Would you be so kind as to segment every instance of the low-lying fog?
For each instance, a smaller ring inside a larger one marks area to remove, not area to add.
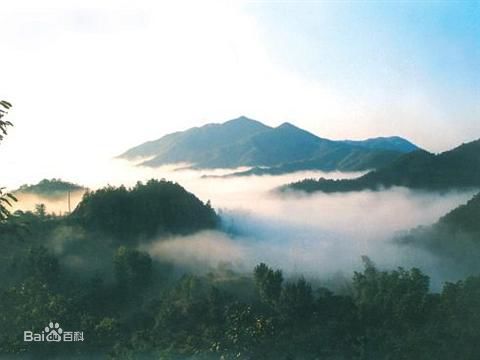
[[[68,201],[67,194],[60,196],[51,196],[47,197],[41,196],[35,194],[27,193],[15,194],[18,201],[13,203],[13,211],[17,210],[30,211],[34,211],[37,204],[45,204],[47,208],[47,213],[53,213],[59,215],[64,214],[68,212]],[[70,206],[72,210],[81,201],[84,191],[81,190],[70,193]]]
[[[262,261],[292,274],[316,275],[321,274],[329,276],[341,271],[350,276],[351,272],[361,268],[361,255],[367,255],[380,267],[416,266],[421,268],[434,278],[434,283],[448,279],[450,275],[441,272],[435,258],[421,250],[395,246],[390,240],[398,232],[422,225],[432,224],[449,211],[470,199],[475,192],[453,192],[445,194],[425,193],[398,188],[377,192],[368,191],[339,194],[329,194],[317,193],[308,195],[299,193],[277,194],[270,190],[280,185],[307,177],[345,178],[358,176],[360,173],[338,173],[304,172],[279,176],[257,176],[230,178],[201,178],[202,175],[223,174],[232,170],[199,171],[185,170],[180,171],[165,167],[157,169],[134,167],[115,161],[114,171],[97,173],[97,178],[91,182],[92,174],[64,179],[94,188],[108,184],[117,185],[132,185],[139,180],[147,180],[153,177],[177,181],[204,201],[211,200],[212,205],[221,215],[225,231],[208,231],[184,237],[160,239],[145,248],[155,257],[174,261],[185,266],[195,266],[214,267],[221,263],[231,263],[235,268],[250,271],[254,265]],[[57,206],[45,199],[37,199],[47,204],[47,211],[52,206],[59,211]]]

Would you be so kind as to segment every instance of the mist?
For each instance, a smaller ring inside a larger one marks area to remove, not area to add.
[[[475,191],[439,193],[415,191],[399,187],[381,191],[370,191],[330,194],[319,193],[309,194],[291,192],[283,194],[273,190],[280,185],[307,177],[348,178],[359,176],[361,173],[340,173],[304,172],[278,176],[256,176],[229,178],[201,178],[204,171],[171,174],[183,178],[178,181],[204,201],[210,200],[222,219],[222,231],[199,233],[184,237],[163,238],[146,247],[153,257],[174,262],[198,271],[211,269],[220,264],[228,263],[238,271],[249,271],[261,261],[282,269],[289,275],[300,275],[325,278],[335,276],[340,272],[350,276],[351,272],[362,268],[362,256],[367,255],[381,268],[390,269],[402,266],[407,268],[418,267],[431,276],[433,287],[438,287],[444,281],[457,279],[456,275],[443,267],[442,260],[426,250],[417,247],[399,246],[393,240],[398,234],[421,225],[430,225],[455,207],[466,202],[474,195]]]
[[[50,196],[46,196],[30,193],[22,193],[20,194],[16,194],[17,202],[13,202],[12,210],[33,211],[35,210],[35,206],[39,204],[45,204],[47,212],[59,215],[68,213],[69,209],[67,192],[63,195]],[[70,205],[72,210],[76,207],[81,200],[85,190],[80,190],[78,191],[74,191],[70,193]]]
[[[240,169],[210,169],[196,170],[167,166],[154,169],[132,165],[126,162],[115,160],[95,172],[84,171],[68,176],[67,180],[95,189],[110,184],[132,186],[138,181],[145,181],[151,178],[163,178],[177,182],[205,202],[209,200],[221,218],[221,229],[180,237],[162,237],[142,246],[157,260],[171,262],[184,268],[196,271],[209,271],[222,264],[228,264],[238,271],[249,271],[261,261],[282,269],[288,274],[310,277],[329,277],[342,272],[348,276],[362,267],[361,256],[367,255],[381,268],[389,269],[397,267],[418,267],[431,276],[433,284],[439,284],[443,281],[456,279],[455,275],[442,267],[441,259],[424,249],[398,245],[392,240],[398,234],[421,225],[430,225],[455,207],[466,202],[474,195],[475,191],[439,193],[414,191],[404,188],[392,188],[387,190],[329,194],[319,193],[308,194],[297,192],[278,193],[274,190],[281,185],[306,178],[324,177],[334,179],[358,177],[364,173],[358,172],[351,173],[308,171],[278,176],[218,177],[202,177],[206,175],[223,175]],[[67,204],[66,199],[51,199],[32,196],[20,198],[16,207],[32,209],[36,203],[45,203],[49,212],[65,213]],[[81,193],[72,197],[73,207],[80,201]]]

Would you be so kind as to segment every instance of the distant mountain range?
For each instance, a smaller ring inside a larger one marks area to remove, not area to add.
[[[166,135],[157,140],[147,142],[128,150],[118,157],[130,160],[145,159],[140,165],[154,167],[168,164],[188,163],[195,168],[234,168],[244,166],[254,167],[250,172],[235,174],[242,175],[270,173],[275,174],[303,170],[339,170],[352,171],[378,168],[392,162],[402,155],[420,149],[415,145],[401,137],[385,137],[369,139],[364,141],[354,141],[350,140],[336,141],[318,137],[289,123],[285,123],[277,127],[270,127],[259,122],[245,117],[240,117],[221,124],[212,124]]]
[[[324,179],[308,179],[287,185],[282,189],[291,189],[309,192],[319,191],[326,192],[345,192],[349,191],[374,190],[396,186],[402,186],[415,189],[438,190],[444,190],[456,188],[480,188],[480,139],[463,145],[452,150],[436,155],[420,150],[405,154],[398,158],[390,164],[355,179],[334,180]]]

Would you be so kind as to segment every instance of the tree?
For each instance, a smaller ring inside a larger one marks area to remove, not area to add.
[[[23,272],[25,278],[33,278],[40,282],[51,284],[58,280],[60,275],[60,267],[58,259],[44,246],[40,246],[38,247],[33,247],[29,249],[24,259],[21,260]]]
[[[12,194],[8,193],[4,193],[4,187],[0,188],[0,221],[2,221],[6,219],[10,214],[10,210],[7,208],[12,206],[12,202],[17,201],[17,199]]]
[[[364,334],[359,344],[360,351],[365,359],[384,358],[381,354],[389,354],[389,359],[410,359],[420,352],[418,346],[423,346],[416,340],[421,330],[428,321],[432,304],[429,292],[429,278],[418,269],[414,268],[407,270],[400,268],[390,271],[379,271],[369,259],[364,257],[365,269],[363,273],[355,272],[352,285],[353,289],[353,299],[358,310],[358,317],[362,325]]]
[[[281,304],[284,314],[297,321],[302,321],[310,316],[311,314],[314,301],[313,293],[311,285],[302,277],[295,282],[290,282],[286,284],[282,292],[281,299]]]
[[[12,205],[11,201],[18,201],[12,194],[8,193],[3,193],[4,189],[3,186],[0,190],[0,221],[4,220],[11,214],[7,207]],[[2,100],[0,103],[0,141],[3,140],[4,136],[7,135],[7,128],[13,124],[8,121],[4,121],[3,118],[8,112],[8,110],[13,106],[9,102]]]
[[[152,261],[150,257],[147,253],[132,249],[125,246],[121,246],[117,250],[113,258],[114,268],[116,279],[119,285],[128,289],[137,290],[144,288],[150,283],[152,274]]]
[[[12,126],[12,123],[8,121],[4,121],[3,118],[8,112],[8,110],[13,106],[8,102],[3,100],[1,101],[0,102],[0,140],[3,140],[4,136],[7,135],[7,128],[8,126]]]
[[[46,205],[42,203],[35,205],[35,214],[40,217],[45,217],[46,215]]]
[[[273,305],[277,304],[281,294],[282,289],[283,277],[281,270],[276,270],[270,269],[266,264],[262,263],[255,267],[254,272],[254,278],[256,287],[261,300],[266,303]]]

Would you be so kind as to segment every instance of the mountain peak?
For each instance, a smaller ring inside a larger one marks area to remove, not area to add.
[[[229,126],[233,125],[238,126],[253,126],[267,129],[271,128],[264,124],[259,121],[252,119],[242,115],[242,116],[233,119],[225,122],[221,124],[218,125],[223,126]]]
[[[245,121],[249,121],[254,120],[243,115],[242,115],[237,118],[233,120],[242,121],[242,120]]]
[[[224,124],[234,122],[259,122],[255,120],[254,120],[243,115],[238,117],[225,122]]]
[[[293,129],[299,129],[299,128],[292,124],[288,122],[286,122],[282,123],[282,124],[278,126],[278,128]]]

